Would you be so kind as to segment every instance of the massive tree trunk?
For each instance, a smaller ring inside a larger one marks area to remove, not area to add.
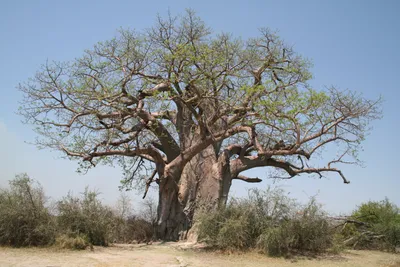
[[[163,240],[167,240],[174,241],[178,240],[181,232],[186,230],[189,227],[187,218],[183,211],[183,207],[182,203],[178,200],[178,193],[179,189],[174,178],[173,177],[169,177],[160,182],[159,196],[158,213],[158,226],[157,237]]]
[[[176,179],[168,178],[164,183],[160,183],[159,196],[158,221],[159,230],[158,237],[165,240],[171,240],[186,239],[189,231],[193,224],[193,218],[196,211],[203,208],[208,210],[212,210],[226,203],[232,179],[229,166],[229,156],[225,153],[221,153],[218,158],[216,149],[211,145],[193,158],[184,168],[180,178]]]
[[[177,177],[172,178],[163,183],[160,182],[159,195],[158,223],[159,229],[159,238],[170,240],[186,239],[189,231],[193,224],[193,220],[196,210],[202,209],[213,210],[226,204],[232,179],[230,171],[229,160],[230,156],[228,151],[220,151],[221,143],[216,143],[207,147],[191,159],[184,167]],[[196,140],[201,139],[200,128],[197,127],[192,119],[192,111],[184,106],[178,106],[178,110],[177,125],[179,125],[180,146],[184,149],[191,147]],[[203,112],[209,117],[213,117],[215,109],[218,104],[211,101],[204,100],[201,105]],[[219,131],[225,129],[226,124],[224,120],[220,120],[213,124],[211,131]]]

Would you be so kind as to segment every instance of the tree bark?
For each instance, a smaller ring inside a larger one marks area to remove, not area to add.
[[[164,186],[160,182],[159,209],[158,217],[160,238],[170,240],[187,239],[189,231],[193,225],[193,219],[197,210],[202,209],[206,209],[210,211],[226,204],[232,179],[229,162],[230,156],[227,151],[220,151],[221,144],[217,143],[209,146],[192,158],[184,167],[179,176],[169,180]],[[180,146],[185,149],[191,147],[196,140],[201,139],[200,127],[196,127],[192,119],[193,116],[192,111],[185,106],[178,106],[177,126],[179,124]],[[201,109],[209,117],[213,117],[216,104],[210,100],[201,102]],[[217,132],[226,128],[226,121],[220,120],[212,125],[212,129],[203,129]]]
[[[178,187],[175,181],[172,177],[168,177],[162,182],[160,182],[159,198],[158,211],[158,223],[157,238],[168,241],[177,241],[179,238],[181,232],[188,228],[188,221],[183,211],[183,207],[182,203],[178,199]]]
[[[165,183],[160,183],[158,217],[158,238],[165,240],[172,240],[187,239],[190,228],[193,226],[193,219],[196,211],[200,209],[206,209],[210,211],[226,204],[227,199],[232,180],[229,165],[229,155],[223,152],[217,158],[217,153],[214,147],[210,146],[193,158],[184,168],[180,178],[176,179],[164,179]],[[197,235],[192,233],[192,237]],[[178,185],[175,181],[179,181]]]

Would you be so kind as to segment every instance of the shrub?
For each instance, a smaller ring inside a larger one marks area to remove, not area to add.
[[[249,190],[249,197],[245,199],[231,201],[225,208],[217,210],[213,212],[203,212],[198,217],[198,221],[199,239],[204,241],[220,249],[239,250],[254,248],[273,256],[279,256],[291,253],[309,252],[316,253],[325,251],[334,244],[334,233],[321,208],[313,199],[304,207],[299,209],[300,205],[286,195],[281,189],[269,189],[265,191],[253,190]]]
[[[131,200],[127,194],[123,192],[120,196],[117,202],[116,208],[114,210],[114,216],[111,229],[111,239],[115,243],[127,243],[130,239],[127,234],[128,228],[127,219],[131,216],[132,210]]]
[[[267,227],[277,224],[285,218],[290,216],[291,208],[294,204],[293,200],[287,197],[282,190],[269,188],[265,191],[261,191],[256,189],[249,190],[248,198],[244,199],[234,199],[229,202],[226,207],[222,208],[210,213],[210,210],[201,211],[196,220],[198,221],[198,231],[199,239],[219,248],[232,250],[250,248],[255,246],[259,237]]]
[[[55,222],[46,205],[47,200],[42,187],[26,174],[20,174],[10,181],[10,190],[0,189],[0,244],[14,246],[18,247],[23,246],[41,246],[53,244],[55,237]]]
[[[152,240],[154,233],[153,228],[154,230],[152,223],[148,221],[137,216],[133,215],[128,218],[126,222],[127,226],[125,233],[124,233],[127,238],[127,240],[132,241],[136,241],[139,243],[146,242],[146,243]]]
[[[70,193],[57,202],[52,214],[49,207],[42,187],[25,174],[15,176],[14,180],[10,181],[10,189],[0,189],[0,245],[21,246],[39,246],[55,244],[60,248],[83,249],[90,245],[99,245],[106,246],[111,242],[129,242],[135,240],[139,242],[149,242],[153,237],[156,212],[155,202],[151,200],[145,201],[139,216],[132,216],[130,200],[126,195],[122,195],[115,210],[103,204],[99,199],[99,193],[86,188],[82,196],[76,197]]]
[[[88,239],[87,236],[83,235],[77,235],[73,237],[71,237],[65,234],[62,234],[56,238],[55,245],[60,248],[65,249],[71,249],[82,250],[86,249],[89,245]]]
[[[387,199],[380,201],[371,201],[362,204],[353,212],[352,217],[363,222],[370,224],[377,225],[389,223],[394,222],[400,223],[400,209],[396,205],[392,203]]]
[[[60,201],[58,203],[58,224],[62,232],[70,237],[78,237],[83,235],[87,237],[89,244],[96,245],[107,246],[111,238],[112,228],[115,221],[115,217],[112,211],[109,207],[103,205],[98,198],[99,193],[86,188],[81,198],[75,197],[69,194]]]
[[[292,238],[289,233],[285,231],[287,226],[283,226],[281,227],[271,227],[265,229],[263,234],[260,235],[257,245],[258,249],[263,252],[271,256],[279,256],[288,254],[290,249],[290,245],[292,242]]]
[[[325,215],[321,208],[315,201],[315,199],[311,199],[309,203],[304,208],[300,210],[292,217],[278,225],[273,227],[267,227],[264,233],[259,237],[258,248],[264,251],[271,256],[279,256],[287,254],[290,252],[302,253],[306,252],[317,253],[323,252],[332,247],[334,238],[334,232]]]
[[[391,222],[391,224],[390,222],[385,230],[384,228],[385,238],[385,242],[387,243],[388,249],[394,251],[400,247],[400,222]]]
[[[117,208],[115,212],[115,217],[113,221],[113,230],[112,234],[114,242],[129,243],[133,241],[149,243],[153,239],[155,232],[154,232],[157,215],[156,212],[157,208],[157,204],[153,199],[149,198],[141,203],[141,208],[136,215],[132,214],[131,205],[129,197],[123,193],[119,198]]]
[[[400,209],[394,204],[387,199],[380,201],[372,201],[362,204],[355,210],[351,216],[351,220],[359,223],[353,224],[347,224],[342,233],[342,234],[347,240],[346,244],[356,248],[365,249],[363,248],[386,250],[393,251],[400,246]]]
[[[321,207],[316,203],[315,199],[311,199],[307,206],[299,213],[296,217],[289,221],[288,226],[288,231],[291,232],[294,237],[294,240],[291,245],[291,248],[296,250],[305,251],[320,252],[324,251],[331,246],[333,241],[334,233],[328,221],[325,212],[323,212]]]

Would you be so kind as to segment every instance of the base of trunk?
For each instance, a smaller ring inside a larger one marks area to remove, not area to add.
[[[187,232],[190,227],[189,221],[187,217],[183,211],[183,206],[178,197],[178,187],[174,179],[170,178],[164,180],[162,184],[160,182],[159,200],[158,211],[157,234],[157,238],[162,240],[169,241],[177,241],[183,238],[182,236],[186,236]]]
[[[226,204],[227,199],[232,180],[229,165],[229,156],[223,154],[217,158],[214,148],[210,146],[195,157],[187,164],[177,180],[171,176],[167,179],[160,180],[158,215],[158,230],[157,237],[163,240],[175,241],[189,238],[193,240],[197,240],[196,229],[190,230],[196,210],[203,209],[210,211],[214,210]],[[175,183],[179,180],[179,184]]]

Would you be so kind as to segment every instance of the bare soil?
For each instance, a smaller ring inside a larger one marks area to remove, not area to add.
[[[256,253],[230,254],[231,255],[212,252],[206,252],[181,243],[170,244],[136,245],[117,245],[107,248],[99,247],[95,247],[93,251],[88,250],[84,251],[80,251],[58,250],[54,248],[10,248],[0,247],[0,266],[22,266],[59,267],[63,266],[67,267],[80,266],[102,267],[109,266],[144,266],[155,267],[159,266],[168,267],[200,267],[204,266],[233,267],[250,267],[273,266],[280,267],[291,266],[328,267],[332,266],[345,267],[400,267],[400,254],[395,254],[373,251],[348,251],[338,256],[322,256],[313,258],[301,257],[294,259],[272,258]]]

